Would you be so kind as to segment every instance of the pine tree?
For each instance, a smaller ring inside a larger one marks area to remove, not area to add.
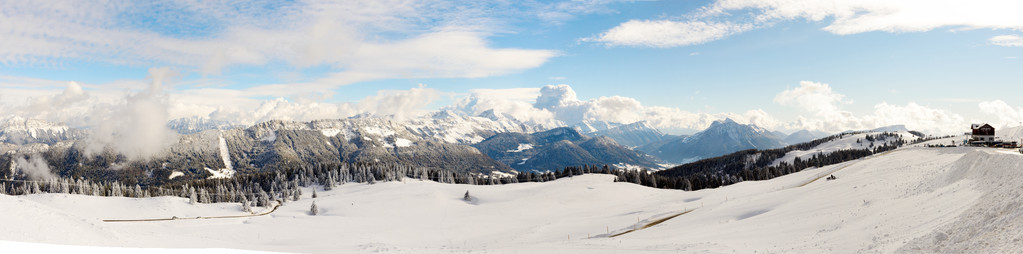
[[[317,198],[317,194],[315,189],[313,189],[313,191],[311,195],[312,198]]]
[[[242,196],[242,201],[241,199],[242,206],[242,210],[251,214],[252,212],[252,208],[249,201],[244,197],[246,196]]]
[[[197,203],[197,194],[194,187],[193,188],[189,188],[189,204],[194,205]]]
[[[463,200],[466,201],[471,201],[472,198],[469,193],[468,190],[467,190],[464,195]]]
[[[315,216],[316,215],[319,213],[319,210],[315,202],[316,201],[313,201],[310,208],[310,214]]]

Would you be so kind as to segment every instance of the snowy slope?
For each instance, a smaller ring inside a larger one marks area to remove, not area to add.
[[[321,215],[308,216],[310,190],[301,201],[287,203],[270,216],[252,218],[131,223],[102,223],[100,219],[157,218],[240,214],[238,204],[187,205],[187,200],[169,197],[137,199],[45,194],[13,197],[0,195],[1,241],[131,247],[186,248],[225,248],[255,250],[324,253],[372,252],[427,253],[473,252],[564,253],[634,253],[638,252],[675,253],[733,253],[935,252],[1006,253],[1023,249],[1023,242],[1017,241],[1023,234],[1023,170],[1023,155],[1007,150],[968,147],[950,148],[905,147],[892,152],[779,177],[769,181],[744,182],[721,188],[689,192],[648,188],[627,183],[614,183],[609,175],[587,175],[543,183],[528,183],[497,186],[452,185],[418,181],[343,185],[332,191],[319,191],[316,201]],[[688,210],[692,211],[651,227],[613,238],[605,237]],[[811,180],[828,174],[837,175],[837,181]],[[470,202],[460,200],[467,189],[473,198]]]
[[[897,141],[894,139],[889,139],[882,141],[877,141],[871,142],[866,140],[866,135],[876,135],[880,132],[870,132],[850,135],[845,135],[841,138],[821,144],[811,149],[805,150],[797,150],[788,152],[785,156],[774,161],[771,165],[775,166],[783,162],[792,163],[796,157],[804,160],[810,158],[819,153],[826,154],[836,151],[854,149],[865,149],[872,148],[871,145],[878,146]],[[917,137],[907,132],[895,132],[907,140],[911,140]],[[944,144],[951,144],[947,142]]]

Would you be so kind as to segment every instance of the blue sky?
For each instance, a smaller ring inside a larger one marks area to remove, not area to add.
[[[1015,123],[1023,119],[1023,101],[1013,94],[1023,91],[1023,37],[1022,5],[1009,1],[788,1],[766,0],[677,1],[386,1],[158,1],[151,5],[119,0],[100,5],[71,1],[0,4],[0,87],[0,113],[88,126],[79,116],[97,104],[120,105],[128,95],[150,88],[154,71],[172,73],[159,92],[165,93],[168,118],[196,115],[244,123],[280,118],[295,120],[344,117],[364,113],[388,115],[456,107],[471,114],[485,109],[464,107],[473,98],[490,95],[488,106],[536,121],[578,119],[624,122],[646,120],[663,129],[683,132],[700,129],[714,120],[727,117],[777,130],[815,129],[837,131],[900,124],[937,133],[957,132],[970,122]],[[543,91],[575,94],[557,107],[525,109]],[[70,81],[83,88],[81,96],[73,96]],[[565,83],[569,89],[541,89],[541,87]],[[482,93],[480,89],[513,89],[502,93]],[[392,107],[394,100],[408,101]]]

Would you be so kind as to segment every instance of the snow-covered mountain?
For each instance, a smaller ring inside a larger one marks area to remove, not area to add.
[[[765,149],[782,147],[787,144],[783,140],[767,130],[751,124],[739,124],[730,119],[714,121],[706,130],[684,138],[679,138],[663,143],[656,143],[639,148],[639,150],[673,163],[682,163],[723,155],[737,151],[749,149]]]
[[[651,126],[644,121],[643,121],[622,125],[608,129],[589,133],[592,136],[606,136],[614,140],[618,143],[625,146],[634,148],[674,138],[674,136],[668,135]]]
[[[0,143],[7,143],[15,145],[20,145],[36,143],[53,144],[62,141],[84,138],[86,134],[83,130],[71,128],[63,124],[52,123],[41,120],[33,119],[27,119],[16,116],[10,116],[0,122]]]
[[[189,134],[201,132],[207,130],[226,130],[239,127],[244,127],[246,126],[231,123],[227,121],[214,120],[207,117],[193,116],[191,117],[186,117],[172,120],[167,123],[168,128],[180,134]]]
[[[596,121],[587,120],[574,124],[571,127],[582,133],[592,133],[596,132],[609,130],[623,125],[622,123],[611,122],[605,121]]]
[[[519,171],[557,171],[569,166],[598,165],[629,165],[647,167],[654,167],[658,166],[648,156],[638,153],[620,145],[612,139],[604,136],[592,137],[581,134],[574,128],[563,127],[546,131],[529,134],[519,133],[503,133],[495,135],[473,146],[493,158]]]

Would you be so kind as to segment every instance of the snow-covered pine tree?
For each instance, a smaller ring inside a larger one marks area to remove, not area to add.
[[[463,200],[466,201],[471,201],[472,198],[471,197],[468,190],[467,190],[464,195]]]
[[[311,196],[313,198],[317,198],[317,194],[315,189],[313,189]]]
[[[313,201],[310,208],[310,214],[315,216],[316,215],[319,213],[319,210],[315,202],[316,201]]]
[[[242,207],[242,211],[250,213],[252,213],[252,208],[250,204],[250,201],[246,199],[244,195],[241,198]]]
[[[144,196],[143,193],[142,189],[141,189],[140,185],[136,184],[134,190],[134,197],[137,198],[141,198]]]
[[[189,204],[194,205],[197,203],[197,195],[196,191],[194,187],[190,187],[192,188],[189,188],[189,195],[188,193],[189,199]]]

